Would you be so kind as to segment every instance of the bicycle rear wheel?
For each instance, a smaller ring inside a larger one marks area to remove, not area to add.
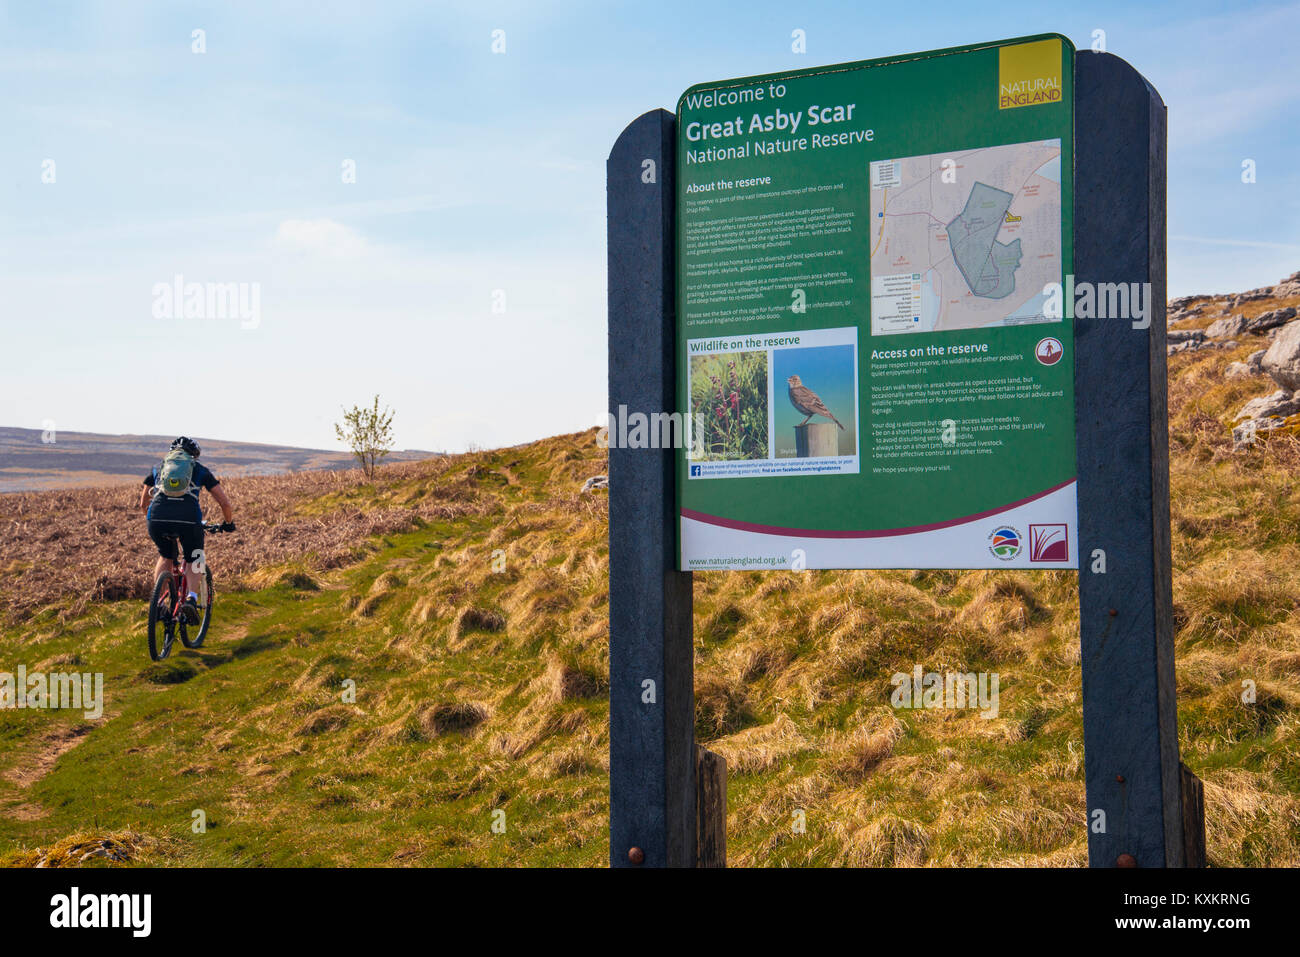
[[[206,637],[211,620],[214,601],[213,577],[210,566],[205,566],[205,573],[207,601],[202,613],[202,618],[196,634],[192,639],[188,637],[188,629],[182,626],[181,634],[182,642],[186,648],[195,649],[201,647]]]
[[[147,632],[149,653],[152,660],[161,661],[169,655],[174,639],[174,627],[177,598],[174,582],[170,573],[164,572],[157,579],[152,595],[149,611]]]

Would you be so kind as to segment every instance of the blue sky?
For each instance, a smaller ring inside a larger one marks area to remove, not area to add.
[[[1264,3],[930,4],[794,3],[151,3],[0,4],[0,178],[5,186],[0,208],[0,425],[108,432],[160,432],[330,447],[339,407],[379,394],[396,409],[398,446],[449,450],[514,443],[594,424],[605,408],[604,159],[623,126],[646,109],[667,107],[692,83],[1056,31],[1086,49],[1095,30],[1157,86],[1170,108],[1169,294],[1233,291],[1271,283],[1300,268],[1299,87],[1290,44],[1300,32],[1300,6]],[[156,319],[153,288],[179,274],[188,281],[261,283],[261,317],[255,330],[228,320]],[[790,33],[805,30],[807,54],[791,53]],[[1257,183],[1240,182],[1245,158],[1257,161]],[[205,30],[206,53],[191,53],[192,30]],[[505,30],[506,53],[491,53],[492,30]],[[356,163],[356,183],[342,183],[341,163]],[[505,291],[505,313],[492,312],[494,289]],[[55,161],[55,182],[41,182],[46,159]]]

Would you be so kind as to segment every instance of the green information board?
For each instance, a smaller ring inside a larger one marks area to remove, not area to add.
[[[678,402],[690,415],[690,443],[677,454],[680,569],[1077,567],[1072,323],[1062,318],[1061,289],[1072,281],[1073,46],[1053,35],[697,86],[683,94],[677,110],[677,292]]]

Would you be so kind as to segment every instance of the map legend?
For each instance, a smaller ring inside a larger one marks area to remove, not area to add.
[[[871,283],[872,302],[871,309],[873,334],[926,332],[932,329],[937,310],[937,304],[930,292],[928,279],[924,280],[920,274],[909,273],[891,276],[873,276]]]

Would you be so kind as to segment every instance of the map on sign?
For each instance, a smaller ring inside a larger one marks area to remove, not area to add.
[[[932,332],[1060,321],[1044,314],[1047,285],[1061,282],[1061,140],[1056,139],[869,162],[871,244],[870,249],[872,335]]]

